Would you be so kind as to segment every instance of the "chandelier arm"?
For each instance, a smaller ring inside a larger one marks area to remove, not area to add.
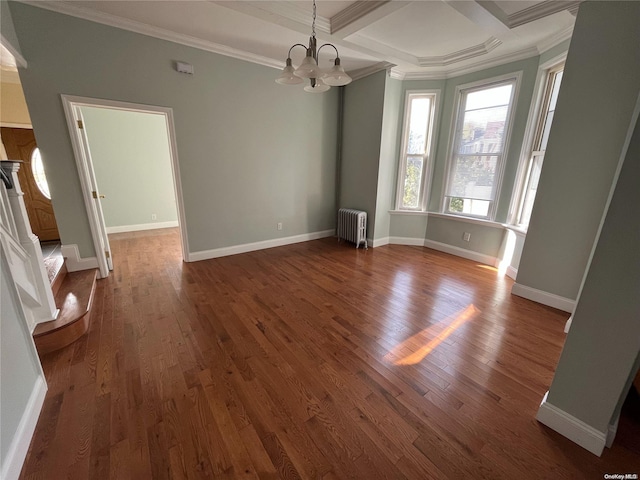
[[[294,44],[289,50],[288,54],[288,58],[292,57],[291,56],[291,52],[296,46],[300,46],[304,48],[306,51],[308,48],[308,47],[302,44],[298,43],[296,44]]]
[[[319,57],[319,53],[322,48],[326,46],[329,46],[335,49],[337,59],[339,57],[339,53],[337,49],[333,44],[329,43],[326,43],[322,45],[317,49],[317,54]]]

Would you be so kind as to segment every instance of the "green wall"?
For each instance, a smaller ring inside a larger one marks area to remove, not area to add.
[[[10,6],[17,35],[30,68],[20,72],[37,139],[42,152],[63,244],[78,244],[82,257],[94,256],[94,251],[60,96],[66,94],[169,107],[173,108],[190,253],[330,229],[335,227],[335,203],[338,97],[336,88],[322,95],[307,94],[301,88],[276,85],[277,70],[14,2]],[[194,64],[195,75],[178,74],[173,67],[176,59]],[[283,231],[276,231],[277,222],[283,222]]]
[[[342,163],[340,185],[340,208],[353,208],[366,211],[368,216],[367,237],[373,238],[375,225],[378,184],[378,173],[381,151],[381,142],[386,81],[386,72],[382,71],[355,81],[345,87],[344,96]]]
[[[586,2],[581,5],[569,51],[551,133],[540,180],[538,193],[520,263],[517,280],[519,284],[571,299],[576,298],[589,258],[640,87],[640,4],[633,2]]]
[[[93,165],[100,193],[107,197],[101,202],[107,227],[122,227],[164,222],[177,221],[177,210],[171,168],[170,147],[164,115],[149,114],[112,109],[88,107],[81,107],[85,130],[88,140]],[[156,215],[157,219],[152,219],[152,214]]]
[[[0,32],[4,40],[6,40],[16,52],[22,55],[22,50],[21,50],[18,38],[16,34],[8,1],[0,1]]]
[[[616,408],[627,393],[630,377],[635,374],[637,367],[636,360],[640,351],[640,248],[640,216],[629,214],[630,206],[640,206],[640,190],[637,185],[640,174],[640,123],[636,120],[635,129],[594,254],[566,341],[548,396],[548,402],[602,432],[606,432]],[[636,24],[640,17],[640,4],[636,9]]]

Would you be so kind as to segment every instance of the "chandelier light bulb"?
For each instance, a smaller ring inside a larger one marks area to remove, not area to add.
[[[322,78],[323,82],[328,85],[333,86],[344,86],[348,84],[352,81],[351,77],[345,72],[343,68],[340,64],[340,59],[338,56],[335,60],[335,64]]]

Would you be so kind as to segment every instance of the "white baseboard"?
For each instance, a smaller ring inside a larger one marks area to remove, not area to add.
[[[573,313],[575,306],[575,300],[560,296],[547,292],[529,287],[521,284],[515,283],[512,287],[511,293],[518,296],[564,311],[569,313]]]
[[[547,402],[548,392],[544,396],[536,417],[537,420],[552,429],[594,454],[600,456],[605,446],[607,438],[607,434],[596,429],[555,406]]]
[[[564,328],[564,333],[568,333],[570,329],[572,323],[573,315],[571,315],[567,321]]]
[[[425,247],[440,251],[471,260],[488,265],[494,266],[496,264],[497,258],[493,256],[484,254],[443,243],[426,239],[422,242]]]
[[[390,237],[382,237],[384,238],[369,240],[368,238],[368,245],[374,248],[386,245],[390,243]]]
[[[505,273],[506,273],[506,275],[516,281],[518,270],[512,266],[508,266]]]
[[[257,242],[238,245],[196,252],[190,252],[188,255],[188,261],[190,262],[203,260],[238,254],[259,250],[276,247],[334,236],[335,229],[321,231]]]
[[[4,480],[11,480],[18,479],[31,442],[44,401],[46,394],[47,386],[42,376],[38,376],[16,431],[9,446],[4,463],[0,472],[0,477]]]
[[[613,444],[617,432],[619,421],[619,413],[617,417],[613,423],[609,424],[607,434],[605,445],[607,448],[611,448]]]
[[[108,227],[106,229],[107,234],[140,231],[174,227],[178,227],[178,220],[172,221],[141,224],[127,225]]]
[[[72,272],[91,269],[98,268],[98,262],[96,257],[81,258],[76,244],[71,244],[67,245],[61,245],[61,251],[62,255],[66,260],[67,271]]]
[[[391,236],[388,243],[397,245],[416,246],[425,246],[425,239],[423,238],[403,237]]]

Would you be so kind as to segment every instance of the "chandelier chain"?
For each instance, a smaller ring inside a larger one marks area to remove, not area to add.
[[[313,0],[313,13],[312,32],[312,37],[316,38],[315,24],[316,26],[316,2],[317,1]]]

